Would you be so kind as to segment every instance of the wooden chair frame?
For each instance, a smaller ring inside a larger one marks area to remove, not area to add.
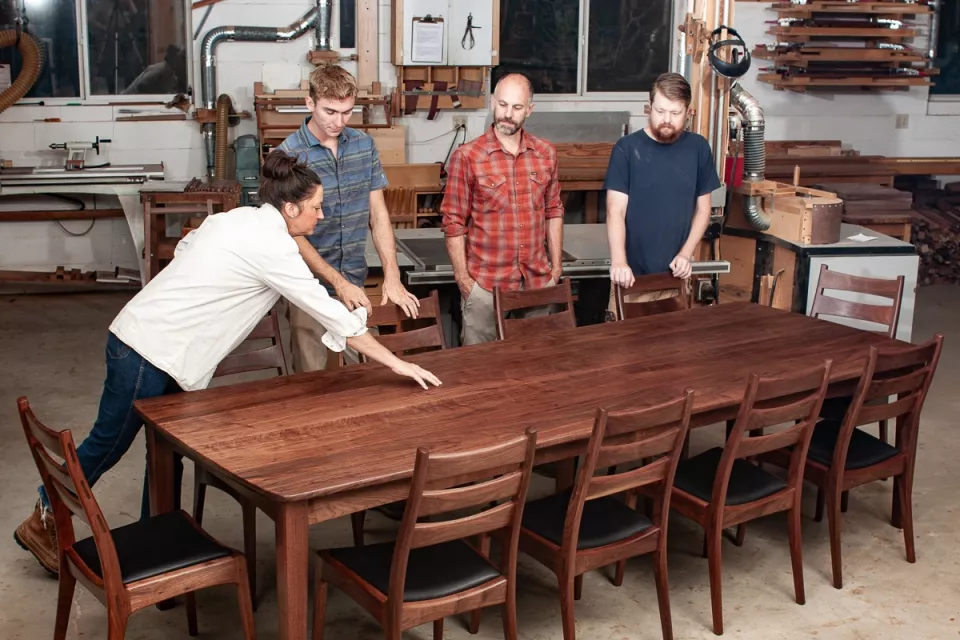
[[[389,640],[399,640],[402,631],[433,620],[434,640],[442,640],[444,617],[502,604],[504,633],[507,640],[516,640],[516,564],[522,515],[536,449],[536,431],[528,430],[526,434],[503,443],[477,450],[446,454],[433,454],[423,448],[418,450],[410,492],[394,550],[387,593],[383,593],[365,581],[325,550],[320,552],[315,571],[314,640],[322,640],[328,583],[343,591],[374,616],[382,625]],[[404,602],[404,588],[410,550],[488,533],[501,537],[500,577],[457,593],[430,600]],[[471,515],[440,521],[425,517],[471,508]]]
[[[506,291],[496,287],[494,291],[494,306],[497,325],[497,340],[520,337],[554,329],[576,328],[571,282],[569,278],[562,278],[556,285],[539,289],[512,291]],[[531,317],[506,318],[508,313],[532,308],[543,307],[550,305],[564,305],[565,309],[557,313]]]
[[[376,339],[394,354],[401,356],[410,351],[431,348],[445,349],[447,346],[442,326],[438,292],[434,289],[429,296],[419,300],[420,304],[417,319],[435,319],[434,324],[409,330],[402,330],[402,323],[410,320],[400,306],[394,303],[374,307],[373,311],[366,324],[371,327],[398,326],[397,333],[388,334],[380,333]],[[366,358],[361,353],[360,362],[367,362]]]
[[[584,462],[577,476],[564,521],[562,544],[558,545],[526,527],[521,530],[520,548],[554,572],[560,585],[563,634],[565,640],[575,640],[574,599],[580,600],[583,573],[616,562],[615,586],[622,585],[626,559],[654,552],[654,570],[663,636],[667,640],[673,639],[667,573],[667,525],[674,476],[689,428],[694,395],[693,390],[687,390],[681,397],[663,404],[638,410],[609,413],[603,409],[598,409]],[[586,501],[624,493],[629,508],[635,508],[637,489],[646,489],[653,499],[652,526],[628,538],[600,547],[578,550],[580,526]],[[642,466],[618,473],[615,466],[644,461]],[[613,468],[607,476],[593,476],[597,468]]]
[[[692,305],[690,292],[688,291],[689,280],[678,279],[668,272],[662,273],[636,276],[634,284],[629,287],[622,287],[618,284],[613,283],[617,321],[632,318],[690,309]],[[638,302],[629,302],[625,300],[631,295],[644,294],[671,289],[676,289],[680,292],[675,296],[658,300]]]
[[[723,634],[722,600],[721,543],[723,530],[760,517],[783,511],[789,511],[789,543],[793,572],[796,603],[805,604],[802,560],[800,523],[803,471],[811,438],[826,392],[833,360],[827,360],[821,366],[795,374],[773,378],[762,378],[755,374],[750,377],[737,417],[729,433],[714,479],[711,498],[708,502],[675,486],[673,490],[673,508],[705,529],[714,633]],[[739,505],[725,505],[728,487],[735,460],[745,458],[752,458],[774,450],[789,450],[789,471],[785,488],[765,497]],[[793,424],[778,432],[764,435],[763,429],[788,422]]]
[[[37,419],[25,397],[18,398],[18,408],[25,435],[51,504],[57,533],[60,571],[54,640],[65,640],[75,586],[78,581],[106,606],[108,622],[107,640],[121,640],[124,636],[128,618],[134,612],[182,594],[186,594],[189,634],[194,637],[198,633],[194,590],[224,584],[236,584],[244,635],[247,640],[256,638],[244,556],[237,551],[226,556],[129,583],[123,584],[120,564],[111,531],[80,466],[71,432],[67,430],[53,431]],[[84,561],[74,548],[76,540],[72,516],[78,517],[90,527],[100,564],[100,575]],[[204,536],[217,542],[184,513],[184,517]],[[57,461],[53,456],[61,458],[64,462]]]

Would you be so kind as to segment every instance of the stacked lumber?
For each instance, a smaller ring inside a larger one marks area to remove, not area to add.
[[[893,224],[910,224],[914,218],[912,193],[876,184],[866,183],[826,182],[817,184],[815,188],[836,193],[837,197],[843,200],[843,221],[852,224],[867,226]]]
[[[898,180],[898,187],[912,191],[914,217],[912,240],[920,257],[918,282],[922,285],[950,283],[960,283],[960,181],[946,184],[942,189],[936,187],[936,181],[929,179]]]

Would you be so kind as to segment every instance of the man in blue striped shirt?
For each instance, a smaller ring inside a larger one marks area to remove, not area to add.
[[[310,87],[306,105],[311,112],[298,131],[290,135],[279,147],[289,154],[298,156],[320,176],[324,191],[323,210],[324,218],[311,236],[297,238],[302,257],[314,273],[320,277],[331,295],[337,298],[351,310],[363,306],[372,311],[371,303],[363,291],[367,270],[365,251],[368,228],[372,230],[373,238],[384,272],[382,304],[392,302],[401,306],[409,317],[417,317],[418,301],[401,284],[397,262],[394,236],[383,192],[387,183],[373,138],[365,133],[346,126],[352,115],[358,91],[356,79],[339,65],[324,65],[316,68],[310,76]],[[294,371],[298,372],[325,369],[327,351],[320,339],[325,330],[315,320],[292,305],[288,305]],[[355,354],[346,354],[347,360],[355,360]]]

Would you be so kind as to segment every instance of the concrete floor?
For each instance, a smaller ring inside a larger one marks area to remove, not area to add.
[[[960,287],[926,287],[919,292],[914,337],[917,342],[937,331],[946,333],[945,352],[924,412],[914,498],[918,563],[905,562],[901,532],[889,525],[891,483],[876,483],[853,492],[843,524],[844,590],[831,587],[827,525],[812,522],[812,492],[808,495],[803,530],[807,605],[795,605],[784,516],[773,516],[752,525],[742,549],[726,543],[723,550],[725,634],[729,638],[924,639],[957,638],[960,631],[960,487],[957,476],[960,443],[953,430],[960,407]],[[130,294],[0,296],[0,562],[0,639],[36,640],[51,637],[58,584],[12,541],[12,531],[34,508],[38,478],[15,413],[15,398],[28,395],[40,418],[55,428],[72,428],[79,443],[96,415],[104,368],[103,353],[106,328]],[[623,587],[615,589],[599,571],[586,575],[583,599],[576,606],[578,637],[587,640],[615,640],[661,637],[651,563],[645,558],[630,562]],[[701,534],[693,524],[677,516],[671,521],[669,568],[674,629],[676,638],[711,638],[707,562],[699,557]],[[562,638],[556,584],[551,575],[527,557],[520,558],[518,601],[520,638],[549,640]],[[98,482],[95,492],[112,527],[133,521],[138,513],[145,451],[142,436],[121,463]],[[273,528],[261,513],[258,551],[261,604],[256,616],[260,639],[277,638]],[[198,593],[201,637],[212,639],[240,638],[234,590],[219,588]],[[376,623],[342,594],[331,590],[325,637],[335,640],[383,638]],[[156,640],[188,637],[183,606],[165,613],[152,608],[133,615],[127,635],[129,640]],[[215,490],[208,493],[205,524],[210,532],[227,544],[243,548],[238,505]],[[78,587],[67,638],[104,638],[106,631],[105,609],[87,592]],[[349,521],[342,519],[312,528],[311,545],[313,549],[350,544]],[[502,638],[499,610],[486,610],[479,636],[469,636],[461,620],[447,620],[447,638]],[[694,437],[694,452],[723,440],[722,428],[699,430]],[[373,535],[389,536],[396,524],[372,513],[367,528]],[[429,626],[410,631],[406,638],[430,638]],[[538,481],[536,494],[549,488]]]

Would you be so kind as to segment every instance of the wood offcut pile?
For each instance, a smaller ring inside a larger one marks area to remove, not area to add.
[[[919,284],[960,283],[960,181],[955,181],[938,188],[936,180],[916,177],[904,177],[897,180],[896,187],[912,192],[914,217],[912,241],[920,255]]]

